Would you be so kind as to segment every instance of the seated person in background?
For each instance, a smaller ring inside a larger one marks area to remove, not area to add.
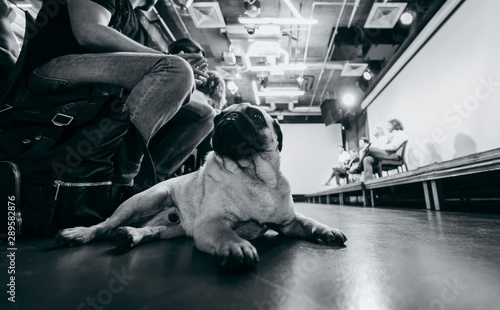
[[[360,180],[354,175],[350,175],[350,169],[351,169],[358,166],[360,161],[359,155],[357,151],[353,149],[354,150],[350,150],[349,152],[351,159],[346,170],[346,178],[349,178],[349,180]]]
[[[179,110],[188,103],[196,83],[206,82],[206,59],[198,54],[169,55],[146,46],[147,33],[141,25],[134,11],[135,9],[147,11],[153,8],[157,0],[68,0],[58,3],[57,13],[52,9],[52,1],[44,1],[35,23],[36,31],[30,39],[26,57],[25,70],[29,76],[29,89],[36,94],[54,93],[94,84],[110,84],[125,88],[129,94],[124,105],[130,112],[130,120],[137,128],[147,144],[163,126],[171,121],[174,117],[184,125],[189,122],[197,125],[201,116],[207,116],[207,125],[214,116],[209,105],[201,114],[191,113],[179,115]],[[193,149],[187,150],[185,146],[192,148],[205,137],[192,136],[184,127],[182,130],[171,130],[163,139],[168,139],[169,161],[166,168],[161,166],[166,162],[154,162],[160,170],[173,171],[177,161],[181,162]],[[140,168],[139,164],[132,164],[118,174],[122,178],[115,183],[130,187]]]
[[[366,149],[370,144],[369,140],[365,137],[361,137],[359,140],[358,144],[359,150],[359,154],[354,150],[350,150],[351,158],[353,156],[351,152],[356,152],[356,158],[349,167],[347,173],[352,174],[356,174],[358,173],[354,173],[359,165],[360,160],[359,155],[360,154],[364,154],[364,153]]]
[[[348,166],[351,160],[351,158],[350,154],[346,151],[345,150],[343,146],[339,145],[338,148],[339,154],[338,158],[339,162],[339,166],[337,167],[332,168],[332,173],[329,179],[322,185],[328,186],[330,185],[330,181],[335,177],[337,186],[341,185],[340,184],[340,179],[341,177],[345,177],[347,176],[346,171],[349,169]]]
[[[371,145],[375,147],[381,147],[387,144],[388,140],[388,138],[385,134],[384,129],[381,127],[375,127],[374,130],[372,139],[370,141]]]
[[[364,137],[361,137],[359,140],[358,145],[359,149],[359,153],[362,154],[364,153],[367,147],[371,144],[368,138]]]
[[[364,170],[365,176],[365,180],[373,179],[373,165],[380,160],[398,160],[400,158],[397,152],[402,145],[408,140],[408,135],[403,131],[403,127],[400,121],[396,119],[393,119],[388,122],[388,126],[387,128],[391,135],[386,144],[378,147],[370,145],[365,150],[360,159],[360,165],[355,169],[353,169],[353,173],[359,173]]]
[[[16,15],[7,0],[0,0],[0,98],[2,95],[4,90],[3,88],[10,72],[14,65],[19,54],[19,47],[16,40],[10,24],[14,22]]]

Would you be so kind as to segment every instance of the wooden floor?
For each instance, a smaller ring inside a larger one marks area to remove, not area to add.
[[[496,216],[416,210],[351,207],[311,204],[297,204],[296,210],[344,231],[349,239],[345,247],[328,247],[282,237],[272,234],[254,242],[262,259],[257,268],[247,274],[225,274],[218,272],[211,257],[195,250],[192,240],[183,238],[146,244],[124,254],[116,253],[111,242],[101,242],[81,247],[69,248],[58,248],[52,239],[18,241],[16,257],[16,308],[7,300],[7,294],[2,292],[1,309],[128,309],[141,310],[164,309],[384,309],[441,309],[492,310],[500,308],[500,217]],[[7,262],[5,252],[0,260],[2,285],[7,283]]]

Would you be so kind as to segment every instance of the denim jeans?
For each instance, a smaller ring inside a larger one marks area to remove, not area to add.
[[[189,156],[192,152],[208,135],[212,131],[214,124],[215,110],[209,105],[207,101],[203,101],[192,98],[187,105],[183,106],[175,116],[163,127],[155,135],[151,140],[148,147],[150,151],[152,159],[156,167],[156,177],[161,181],[166,179],[174,173]]]
[[[130,93],[125,103],[130,112],[130,118],[147,143],[163,127],[172,121],[167,132],[163,132],[161,136],[161,149],[156,149],[152,151],[157,172],[161,172],[162,175],[174,172],[211,130],[214,114],[213,109],[207,104],[196,102],[189,102],[191,94],[194,89],[194,78],[192,70],[188,63],[178,56],[155,54],[127,53],[97,53],[95,54],[65,55],[54,59],[48,63],[34,70],[29,77],[29,86],[31,91],[37,94],[45,94],[54,93],[93,84],[110,84],[125,88]],[[128,177],[130,181],[138,172],[140,167],[129,167]]]

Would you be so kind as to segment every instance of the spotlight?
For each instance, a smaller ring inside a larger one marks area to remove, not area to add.
[[[237,85],[234,81],[231,80],[226,83],[226,86],[228,90],[229,90],[231,94],[235,95],[238,91],[238,89],[239,89]]]
[[[413,14],[409,12],[406,12],[401,15],[400,20],[403,25],[410,25],[413,21]]]
[[[296,79],[300,86],[302,86],[302,84],[304,80],[305,79],[301,76],[298,76],[300,77],[296,77],[298,78]]]
[[[249,35],[253,35],[255,33],[256,29],[257,28],[255,24],[246,24],[245,26],[246,30]]]
[[[368,81],[372,79],[373,75],[371,71],[370,70],[366,70],[363,74],[364,75],[362,75],[364,79]]]
[[[345,94],[342,99],[343,99],[343,103],[347,106],[351,106],[354,103],[355,99],[354,95],[353,95],[349,93],[347,94]]]
[[[258,17],[261,13],[261,3],[257,0],[245,0],[244,5],[245,10],[245,14],[249,17],[254,18]]]

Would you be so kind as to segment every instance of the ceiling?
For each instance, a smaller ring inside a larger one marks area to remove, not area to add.
[[[301,122],[323,122],[321,111],[335,115],[333,122],[347,116],[355,117],[361,112],[360,103],[369,93],[446,0],[403,0],[395,1],[349,0],[320,1],[306,0],[223,0],[219,1],[181,0],[159,0],[156,5],[162,27],[148,29],[148,33],[158,28],[166,41],[159,46],[164,49],[171,40],[187,37],[199,42],[205,49],[210,69],[219,71],[229,85],[237,85],[237,91],[227,91],[228,104],[243,102],[258,104],[281,120],[293,120]],[[26,9],[35,16],[40,6],[40,0],[10,0],[17,4],[32,3],[33,7]],[[344,95],[352,94],[352,105],[348,108],[340,109]],[[413,18],[412,24],[404,25],[400,18],[403,13],[409,13]],[[361,76],[368,69],[373,77],[368,81]],[[154,13],[149,13],[149,21],[158,16]],[[19,28],[24,24],[20,19]]]
[[[258,100],[261,106],[270,110],[270,114],[295,115],[320,115],[320,106],[327,99],[341,99],[347,93],[352,94],[354,101],[351,115],[361,112],[358,105],[446,0],[375,1],[371,0],[324,1],[300,0],[260,0],[260,13],[255,19],[273,18],[281,23],[292,19],[291,24],[253,24],[257,27],[252,35],[247,32],[252,29],[252,18],[246,13],[245,0],[225,0],[213,2],[195,1],[186,9],[187,0],[162,0],[156,5],[176,38],[189,37],[197,41],[206,49],[211,69],[217,69],[228,82],[233,81],[239,89],[234,95],[228,91],[228,103],[241,102],[257,103],[253,81],[261,94]],[[266,68],[266,73],[255,66],[271,66],[275,60],[279,64],[288,61],[289,70]],[[403,13],[410,13],[414,20],[410,25],[404,25],[400,18]],[[367,69],[372,72],[372,79],[368,81],[360,76]],[[298,19],[318,21],[314,24],[296,25]],[[275,90],[295,91],[290,95],[278,95]],[[274,96],[263,96],[265,91],[272,92]],[[246,0],[248,4],[255,0]],[[250,16],[254,10],[249,9]],[[241,21],[240,17],[248,17]]]

